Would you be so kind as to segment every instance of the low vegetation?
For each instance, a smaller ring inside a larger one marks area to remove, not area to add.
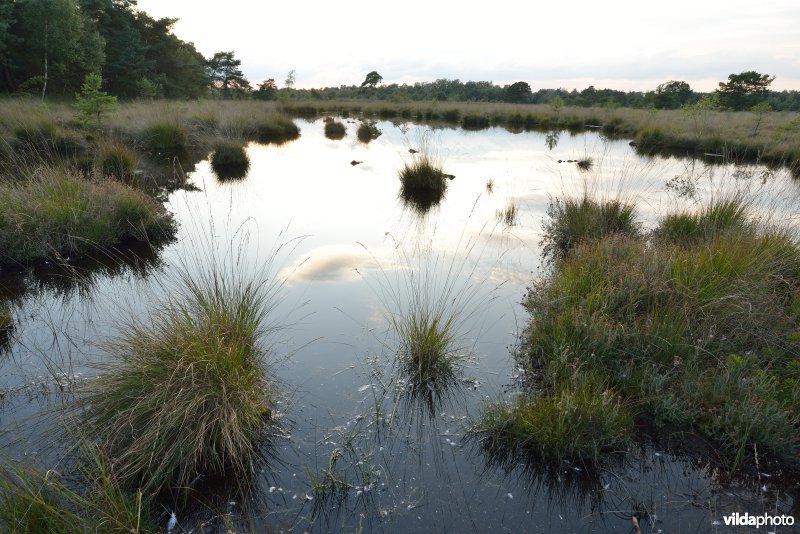
[[[219,477],[245,486],[260,459],[268,425],[272,418],[273,390],[266,378],[268,355],[264,345],[266,313],[272,298],[272,286],[260,278],[247,279],[242,275],[213,267],[203,274],[183,277],[180,288],[146,321],[132,320],[122,331],[120,338],[109,342],[107,349],[118,361],[102,366],[100,376],[88,384],[80,400],[83,428],[107,456],[110,471],[125,489],[140,488],[145,494],[158,494],[168,488],[184,491],[206,477]]]
[[[44,167],[22,181],[0,181],[0,197],[4,199],[0,206],[0,263],[24,264],[47,258],[64,257],[84,254],[90,251],[115,245],[127,239],[153,240],[172,234],[174,227],[173,221],[162,206],[140,191],[115,181],[106,179],[86,180],[56,167]]]
[[[374,121],[363,121],[359,126],[357,130],[357,137],[359,141],[366,144],[379,137],[382,133],[375,123]]]
[[[604,452],[623,442],[628,438],[633,426],[633,416],[616,391],[591,375],[578,375],[571,380],[560,383],[542,395],[524,394],[509,403],[495,403],[486,410],[472,432],[482,440],[484,448],[490,453],[531,456],[558,464],[562,460],[596,463]]]
[[[547,209],[548,218],[544,224],[544,234],[542,246],[544,258],[557,259],[564,258],[573,247],[582,242],[616,234],[635,236],[639,234],[640,228],[636,220],[636,214],[634,206],[619,199],[603,201],[597,200],[586,193],[577,198],[553,199]]]
[[[610,403],[601,409],[608,421],[585,418],[610,439],[598,442],[611,444],[622,432],[626,402],[657,423],[691,428],[719,445],[719,457],[731,473],[741,466],[742,460],[759,454],[762,462],[775,461],[784,466],[800,465],[796,439],[800,415],[800,336],[797,331],[800,306],[800,246],[788,233],[756,223],[748,214],[746,204],[739,198],[718,199],[700,212],[667,215],[651,234],[642,234],[633,220],[633,208],[614,201],[597,201],[586,198],[553,201],[545,227],[545,241],[557,259],[550,274],[531,288],[525,304],[533,316],[520,358],[531,383],[518,404],[491,406],[483,422],[489,440],[510,439],[547,457],[546,442],[566,456],[593,457],[599,447],[587,442],[584,448],[574,444],[588,441],[572,401]],[[577,382],[599,384],[590,396],[563,385]],[[561,437],[556,415],[572,423]]]
[[[140,139],[146,149],[150,151],[161,153],[169,153],[179,151],[185,148],[187,143],[188,137],[187,131],[180,125],[167,122],[159,122],[148,126],[140,133]]]
[[[333,140],[339,140],[344,138],[346,134],[346,128],[344,124],[340,121],[330,118],[326,118],[324,125],[324,132],[326,137]]]
[[[132,150],[121,144],[117,143],[113,143],[102,146],[99,150],[97,156],[97,164],[102,176],[109,177],[124,181],[129,181],[133,178],[136,168],[136,155]]]
[[[246,175],[250,165],[249,157],[241,145],[230,142],[220,142],[215,145],[214,150],[211,156],[211,165],[213,170],[220,179],[236,179],[244,177]]]
[[[0,467],[0,530],[7,532],[32,533],[100,532],[117,533],[148,533],[157,531],[148,518],[149,504],[140,492],[126,493],[119,485],[117,480],[110,475],[105,460],[96,449],[86,449],[84,456],[86,462],[76,474],[77,484],[72,480],[67,481],[59,471],[49,470],[43,474],[32,466],[16,462],[4,455]]]

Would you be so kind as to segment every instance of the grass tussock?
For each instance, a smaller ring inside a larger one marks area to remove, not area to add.
[[[344,124],[340,121],[335,120],[331,118],[326,120],[324,124],[324,133],[327,138],[333,140],[340,140],[344,138],[346,134],[346,128]]]
[[[788,233],[755,224],[740,199],[721,199],[698,213],[667,216],[649,237],[630,233],[600,233],[575,243],[555,265],[553,272],[531,290],[526,303],[533,316],[522,361],[550,392],[574,374],[576,368],[595,373],[659,424],[683,425],[719,444],[720,456],[731,472],[755,454],[794,467],[800,464],[797,445],[800,405],[800,246]]]
[[[124,181],[129,181],[133,178],[137,164],[136,154],[129,148],[121,144],[108,144],[100,148],[97,155],[97,166],[102,176]]]
[[[250,163],[249,158],[244,148],[239,144],[228,142],[220,142],[215,145],[214,150],[211,156],[211,165],[213,170],[218,177],[223,180],[228,179],[238,179],[244,177],[249,169]]]
[[[120,338],[109,342],[108,349],[118,360],[102,367],[103,373],[88,385],[81,402],[84,427],[109,458],[109,469],[125,488],[140,488],[146,493],[158,493],[167,488],[188,488],[201,477],[219,477],[245,484],[261,457],[261,449],[272,414],[273,390],[266,378],[267,354],[264,344],[266,315],[272,303],[274,286],[259,277],[248,279],[235,272],[213,267],[198,275],[184,275],[180,289],[155,312],[149,321],[131,321],[123,330]]]
[[[174,230],[174,222],[162,206],[140,191],[112,180],[85,180],[55,167],[41,169],[24,182],[0,181],[0,197],[4,199],[0,206],[0,263],[29,263],[40,259],[84,254],[92,250],[112,246],[126,239],[147,240],[166,236]]]
[[[416,150],[412,153],[411,161],[406,161],[399,172],[399,176],[403,190],[410,193],[417,191],[435,191],[444,192],[447,187],[447,178],[443,170],[441,159],[431,137],[430,131],[426,130],[419,137]]]
[[[471,433],[478,438],[484,449],[490,452],[517,453],[555,463],[565,459],[595,464],[603,453],[626,440],[632,428],[633,416],[616,391],[594,377],[582,377],[560,384],[544,395],[523,394],[511,403],[494,403],[485,410]]]
[[[9,330],[12,326],[12,314],[10,306],[6,303],[0,303],[0,333]]]
[[[360,142],[367,144],[378,137],[382,134],[381,130],[378,128],[374,121],[363,121],[359,126],[357,130],[357,137]]]
[[[146,150],[159,153],[165,153],[176,152],[185,149],[188,141],[188,135],[186,129],[181,125],[168,122],[159,122],[147,126],[140,134],[139,138]]]
[[[582,242],[610,235],[619,234],[633,236],[638,235],[639,227],[634,206],[618,199],[606,200],[596,200],[587,193],[580,197],[551,200],[547,210],[547,218],[543,225],[544,235],[542,243],[544,256],[556,260],[565,257],[571,248]]]
[[[592,169],[594,162],[593,158],[587,156],[576,161],[576,164],[579,170],[586,172],[590,171]]]

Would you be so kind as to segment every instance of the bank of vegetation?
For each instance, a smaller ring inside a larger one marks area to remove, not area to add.
[[[531,454],[548,459],[580,459],[592,462],[636,433],[635,418],[662,426],[697,433],[716,445],[715,457],[730,474],[745,466],[773,464],[790,470],[800,467],[800,452],[797,441],[800,413],[800,246],[789,231],[755,220],[742,197],[719,198],[700,211],[667,214],[653,231],[644,232],[636,221],[635,207],[619,200],[603,201],[585,197],[553,201],[545,227],[545,251],[552,271],[531,288],[525,301],[532,318],[517,360],[527,373],[523,391],[514,401],[491,404],[475,429],[486,448]]]

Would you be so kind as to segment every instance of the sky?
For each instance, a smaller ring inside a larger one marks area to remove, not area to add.
[[[289,70],[296,70],[296,88],[361,84],[368,72],[376,69],[387,83],[411,83],[441,78],[493,82],[500,85],[526,80],[535,91],[541,88],[583,89],[588,86],[626,90],[651,90],[667,80],[685,80],[697,91],[711,91],[730,74],[753,70],[775,76],[773,90],[800,89],[800,0],[676,0],[653,2],[638,0],[566,0],[545,2],[514,0],[443,2],[435,0],[404,0],[400,2],[349,0],[260,2],[241,0],[138,0],[138,8],[155,17],[179,18],[173,32],[184,41],[192,42],[207,58],[219,51],[233,51],[242,62],[242,71],[253,84],[273,77],[281,88]]]

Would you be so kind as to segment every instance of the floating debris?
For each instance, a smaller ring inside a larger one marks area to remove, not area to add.
[[[354,166],[355,166],[360,164],[364,162],[362,161],[353,160],[349,163]]]

